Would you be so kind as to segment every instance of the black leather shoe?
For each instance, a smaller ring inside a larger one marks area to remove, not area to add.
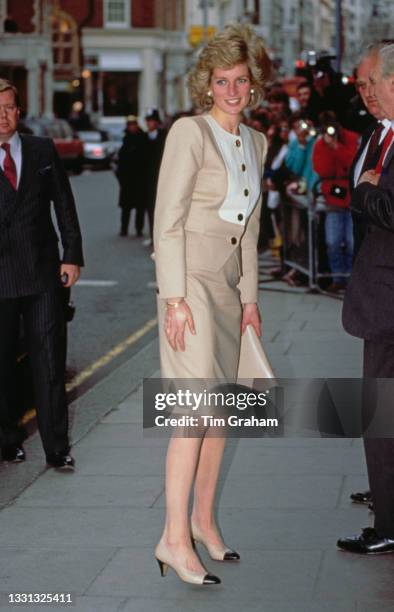
[[[352,493],[350,496],[350,498],[353,503],[366,504],[370,504],[372,501],[371,493],[368,489],[368,491]]]
[[[339,549],[346,551],[361,554],[375,554],[394,553],[394,539],[384,537],[380,536],[374,528],[364,528],[360,536],[354,536],[340,539],[336,542]]]
[[[62,470],[74,470],[75,466],[75,461],[71,455],[59,453],[54,453],[56,454],[47,455],[46,459],[47,461],[47,466],[50,467]]]
[[[2,460],[8,462],[16,463],[20,463],[26,460],[26,455],[24,450],[22,446],[6,446],[1,449]]]

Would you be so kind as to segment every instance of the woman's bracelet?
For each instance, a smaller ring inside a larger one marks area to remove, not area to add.
[[[167,300],[166,304],[168,308],[178,308],[184,301],[183,297],[182,299],[176,302],[168,302]]]

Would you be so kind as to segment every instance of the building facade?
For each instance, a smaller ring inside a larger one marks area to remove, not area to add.
[[[185,29],[185,4],[183,0],[99,0],[94,3],[94,16],[83,26],[81,41],[84,56],[83,75],[84,96],[88,112],[106,116],[111,115],[144,114],[150,107],[156,107],[172,113],[186,106],[185,80],[190,54],[190,49]],[[62,5],[73,4],[72,0],[62,0]]]
[[[274,59],[284,74],[293,74],[296,60],[300,59],[305,51],[327,52],[332,54],[334,41],[335,25],[334,4],[333,0],[260,0],[260,8],[259,13],[261,21],[261,31]]]
[[[157,107],[169,113],[189,108],[189,101],[186,88],[186,76],[202,43],[216,31],[231,22],[250,22],[265,40],[270,54],[283,74],[293,75],[296,61],[305,56],[306,51],[335,53],[336,36],[335,0],[0,0],[0,76],[13,80],[20,90],[23,107],[30,116],[55,114],[64,117],[68,116],[73,101],[82,100],[88,113],[94,117],[136,115],[142,116],[148,108]],[[351,71],[361,47],[375,39],[394,37],[394,0],[342,0],[342,20],[341,35],[344,71]]]
[[[73,101],[83,100],[87,111],[94,117],[135,114],[143,115],[149,107],[158,107],[170,113],[186,106],[185,81],[191,51],[185,28],[185,0],[0,0],[0,75],[14,81],[20,89],[23,107],[29,116],[48,115],[68,116]]]
[[[0,76],[13,81],[19,89],[23,109],[28,110],[30,115],[52,115],[53,92],[53,68],[51,42],[49,8],[48,4],[42,0],[35,0],[29,1],[15,0],[11,3],[7,0],[0,0]]]
[[[343,31],[344,43],[343,56],[345,69],[350,70],[354,67],[361,52],[370,43],[385,39],[394,39],[394,2],[391,0],[343,0]]]
[[[363,32],[363,36],[366,42],[370,42],[382,39],[394,39],[394,2],[391,0],[370,0],[364,10],[364,21],[362,26]]]

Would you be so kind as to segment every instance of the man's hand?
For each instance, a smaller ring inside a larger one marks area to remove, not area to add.
[[[60,269],[60,274],[61,278],[66,273],[68,277],[67,283],[64,283],[63,286],[68,288],[75,284],[79,278],[80,274],[80,266],[71,264],[62,263]]]
[[[366,170],[361,176],[358,182],[358,184],[360,184],[364,182],[368,182],[376,186],[378,183],[380,178],[380,174],[376,173],[374,170]]]
[[[243,305],[243,309],[241,325],[241,334],[243,334],[247,326],[251,324],[254,329],[257,336],[260,337],[261,335],[261,319],[257,303],[249,303]]]

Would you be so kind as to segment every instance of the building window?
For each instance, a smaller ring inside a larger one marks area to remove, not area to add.
[[[130,27],[130,13],[131,9],[130,4],[130,0],[104,0],[104,21],[105,27],[112,28],[126,28]]]
[[[79,77],[80,67],[78,28],[77,24],[73,17],[65,12],[55,8],[51,17],[52,44],[53,64],[56,78],[64,79]]]
[[[259,0],[243,0],[243,15],[250,23],[258,25],[260,22],[260,5]]]

